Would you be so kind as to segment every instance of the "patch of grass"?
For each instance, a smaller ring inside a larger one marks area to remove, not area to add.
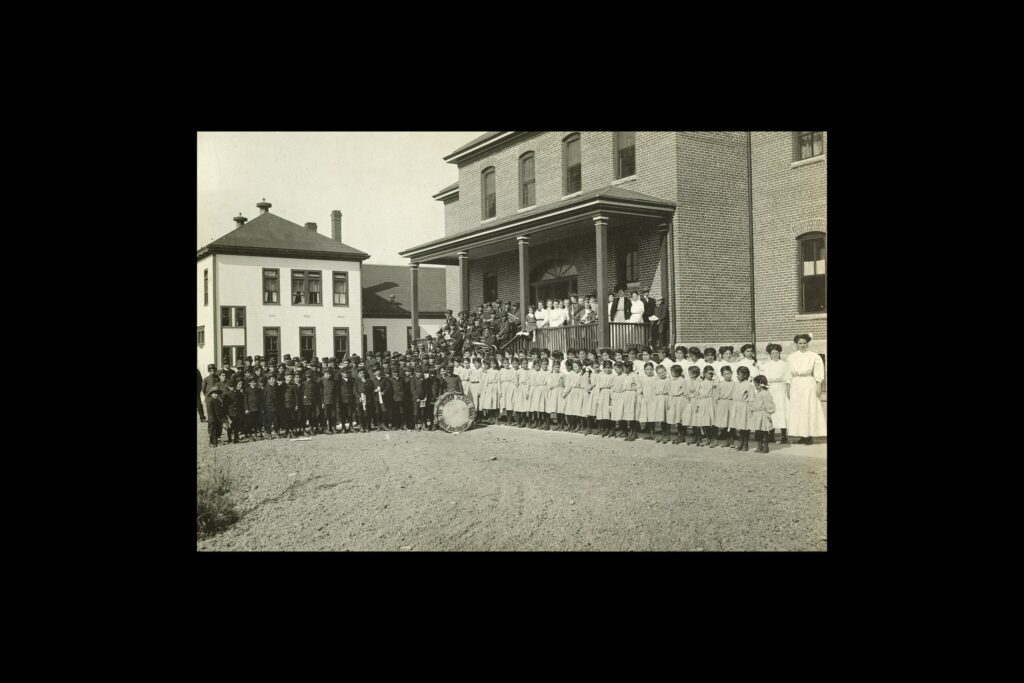
[[[240,519],[231,495],[234,480],[227,465],[219,464],[215,456],[211,463],[200,464],[197,474],[197,538],[210,536],[222,531]]]

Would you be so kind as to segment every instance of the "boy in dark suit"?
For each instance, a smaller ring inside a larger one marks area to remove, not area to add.
[[[377,417],[377,425],[379,430],[389,431],[388,423],[390,416],[393,393],[393,388],[389,377],[385,377],[380,364],[374,368],[373,375],[374,392],[372,397],[372,401]]]
[[[255,440],[261,429],[261,412],[263,399],[255,376],[250,375],[248,382],[248,387],[244,390],[243,401],[244,413],[246,417],[246,431],[247,435],[250,440]]]
[[[337,404],[337,383],[334,377],[334,372],[330,365],[324,372],[324,376],[321,383],[322,393],[323,417],[328,432],[332,434],[337,433],[336,426],[338,421],[336,412]]]
[[[301,386],[301,391],[303,416],[300,423],[300,430],[305,430],[307,420],[309,427],[309,435],[317,434],[317,412],[316,408],[320,400],[320,386],[314,379],[312,370],[306,370],[305,380]]]
[[[406,429],[405,420],[405,414],[404,410],[406,398],[408,392],[407,383],[404,372],[399,369],[391,373],[392,393],[391,420],[394,429]]]
[[[208,392],[208,400],[207,405],[210,445],[214,447],[218,446],[221,433],[222,423],[225,417],[224,408],[220,400],[221,390],[220,385],[213,385]]]
[[[339,379],[337,383],[337,408],[339,412],[338,417],[339,422],[343,424],[343,433],[350,433],[355,424],[355,405],[356,399],[354,381],[351,377],[351,372],[348,366],[344,366],[341,370]]]

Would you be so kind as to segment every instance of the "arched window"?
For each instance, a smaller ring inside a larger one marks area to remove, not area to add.
[[[533,152],[527,152],[520,157],[519,171],[520,201],[520,208],[530,207],[536,203],[535,190],[535,160]]]
[[[563,299],[577,293],[578,271],[574,264],[559,260],[551,260],[531,270],[531,286],[535,300],[545,300],[553,298]]]
[[[800,313],[827,313],[826,268],[827,263],[825,237],[825,233],[808,233],[798,238],[799,253]]]
[[[636,171],[635,160],[635,132],[615,132],[615,178],[619,179],[635,175]]]
[[[573,133],[563,139],[563,194],[567,195],[580,191],[582,186],[580,146],[580,133]]]
[[[495,171],[493,167],[489,167],[482,172],[481,194],[482,198],[482,219],[494,218],[496,214],[495,179]]]

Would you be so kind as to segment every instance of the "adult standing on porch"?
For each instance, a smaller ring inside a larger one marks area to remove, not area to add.
[[[656,347],[668,344],[667,334],[668,330],[668,305],[663,296],[659,299],[657,304],[649,318],[650,344]]]
[[[609,313],[610,321],[614,323],[626,322],[631,313],[631,301],[625,297],[624,289],[620,287],[617,291],[617,294],[613,302]]]
[[[552,308],[549,313],[549,326],[554,327],[559,327],[567,324],[567,311],[563,308],[561,302],[555,301]]]
[[[629,314],[628,322],[636,324],[643,324],[644,322],[645,309],[638,292],[635,290],[632,294],[632,300],[628,303],[627,310]]]
[[[548,326],[549,316],[549,312],[545,307],[544,301],[540,300],[537,305],[537,309],[535,313],[536,329],[541,329]]]
[[[787,381],[787,396],[789,403],[786,419],[790,435],[800,437],[799,444],[813,444],[813,436],[827,436],[826,422],[821,400],[821,384],[824,379],[824,366],[820,356],[807,350],[812,336],[808,334],[800,334],[793,337],[798,350],[787,358],[789,377]]]

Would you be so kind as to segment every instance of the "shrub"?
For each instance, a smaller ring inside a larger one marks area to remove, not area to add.
[[[214,456],[212,464],[205,467],[200,467],[197,473],[197,537],[209,536],[218,533],[237,521],[239,517],[231,497],[231,490],[233,482],[229,469],[219,464]]]

